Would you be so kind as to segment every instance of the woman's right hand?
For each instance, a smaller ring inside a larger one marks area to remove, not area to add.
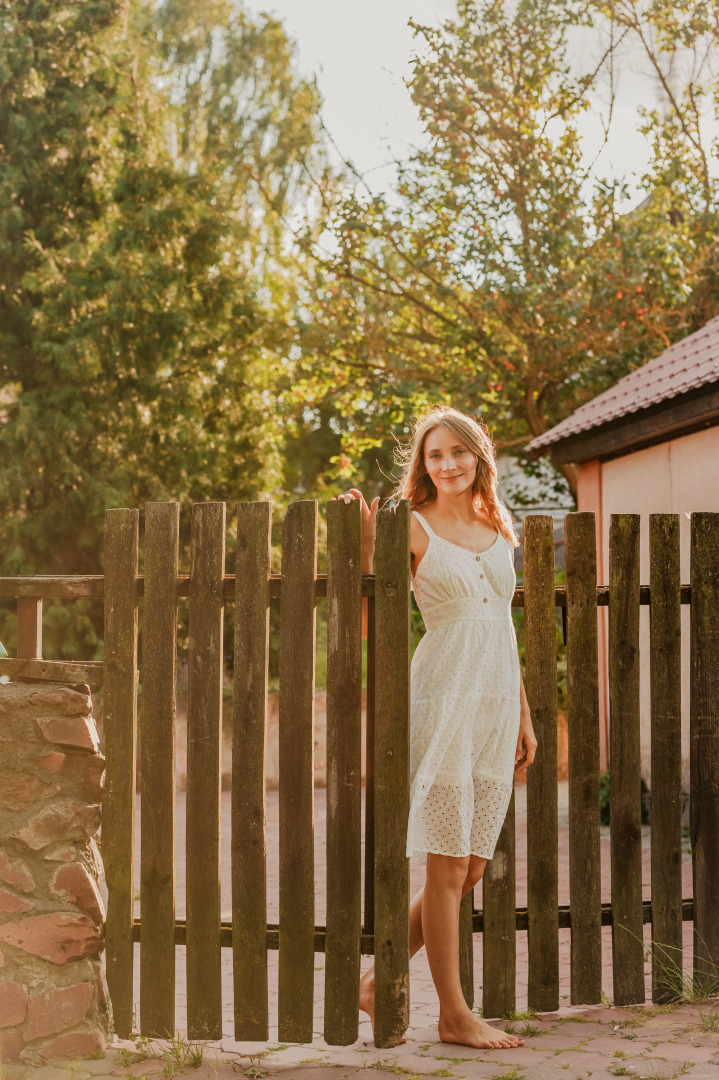
[[[343,493],[337,498],[346,502],[356,499],[360,500],[362,524],[362,572],[371,574],[374,551],[376,528],[376,518],[380,500],[379,496],[375,497],[369,506],[359,489],[350,489],[348,493]]]

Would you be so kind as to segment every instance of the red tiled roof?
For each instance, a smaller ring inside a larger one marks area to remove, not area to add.
[[[699,330],[671,346],[658,356],[621,379],[612,387],[578,408],[567,418],[530,442],[525,449],[534,451],[558,442],[570,436],[596,428],[623,416],[640,411],[704,385],[719,381],[719,315]]]

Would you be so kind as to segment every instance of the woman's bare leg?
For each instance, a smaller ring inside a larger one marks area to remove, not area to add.
[[[423,887],[416,893],[411,902],[409,920],[409,937],[410,957],[414,956],[424,944],[422,913],[425,888]],[[360,1008],[369,1015],[374,1026],[374,965],[372,965],[362,977],[360,983]],[[467,861],[467,869],[461,890],[461,897],[470,891],[482,878],[487,860],[471,855]],[[516,1045],[522,1041],[514,1039],[504,1042],[505,1035],[486,1025],[497,1045]],[[440,1024],[443,1024],[442,1001],[440,996]]]
[[[471,1011],[464,1000],[459,973],[459,910],[462,892],[469,870],[469,859],[429,854],[427,862],[428,871],[422,906],[422,929],[431,972],[440,1003],[439,1036],[442,1041],[482,1048],[500,1048],[521,1045],[524,1040],[494,1028]]]

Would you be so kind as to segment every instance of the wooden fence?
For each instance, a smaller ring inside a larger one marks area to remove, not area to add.
[[[221,1036],[221,948],[233,949],[235,1033],[240,1040],[269,1038],[267,950],[279,949],[279,1039],[302,1042],[313,1038],[314,953],[325,952],[325,1039],[347,1045],[357,1038],[360,955],[376,955],[376,1045],[397,1045],[409,1021],[408,865],[404,855],[409,792],[409,504],[379,514],[374,575],[360,574],[360,504],[331,502],[327,506],[327,575],[317,575],[318,503],[292,503],[283,522],[281,575],[270,566],[271,505],[239,503],[234,574],[225,568],[225,504],[205,503],[193,506],[190,574],[178,573],[179,505],[150,503],[145,510],[144,575],[138,576],[139,514],[135,509],[107,511],[104,577],[0,578],[0,595],[18,596],[18,659],[0,660],[0,674],[104,684],[105,788],[101,839],[108,891],[107,970],[117,1034],[127,1037],[133,1024],[133,944],[140,941],[140,1027],[147,1036],[175,1031],[175,944],[186,945],[188,1026],[191,1039]],[[471,895],[462,902],[460,961],[465,997],[473,1002],[472,934],[483,933],[483,1015],[499,1016],[515,1008],[516,931],[528,930],[528,1004],[541,1012],[559,1007],[559,928],[571,928],[571,1001],[588,1005],[601,1000],[601,926],[612,925],[614,1000],[619,1005],[644,1001],[642,925],[652,923],[654,1001],[668,1000],[673,992],[666,961],[681,955],[682,921],[694,920],[694,974],[703,978],[719,970],[719,675],[719,513],[692,514],[690,583],[680,584],[678,515],[651,515],[649,586],[639,582],[639,516],[618,514],[611,518],[609,586],[598,588],[594,514],[573,512],[565,517],[566,586],[555,587],[552,518],[538,515],[524,518],[524,577],[511,606],[524,609],[526,686],[540,749],[527,785],[528,907],[515,906],[514,799],[485,877],[482,911],[473,910]],[[267,923],[264,769],[269,641],[269,602],[281,596],[280,639],[279,927]],[[327,597],[327,926],[314,925],[313,724],[316,597]],[[54,663],[41,658],[42,597],[101,596],[105,607],[105,664]],[[186,921],[175,918],[175,689],[178,598],[189,597]],[[232,789],[232,922],[222,923],[220,904],[220,759],[224,605],[235,603]],[[601,903],[597,606],[608,606],[611,731],[611,904]],[[558,904],[557,700],[555,608],[566,613],[569,749],[570,905]],[[682,899],[681,858],[680,606],[691,603],[691,823],[694,899]],[[642,901],[639,664],[650,665],[652,796],[651,901]],[[143,599],[140,920],[134,919],[134,822],[137,739],[138,599]],[[361,889],[361,598],[368,601],[365,880]],[[650,656],[639,656],[639,608],[650,603]]]

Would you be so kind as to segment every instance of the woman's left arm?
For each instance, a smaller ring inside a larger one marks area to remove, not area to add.
[[[520,670],[520,725],[515,760],[515,774],[525,771],[533,762],[538,744],[534,733],[529,706],[523,681]]]

